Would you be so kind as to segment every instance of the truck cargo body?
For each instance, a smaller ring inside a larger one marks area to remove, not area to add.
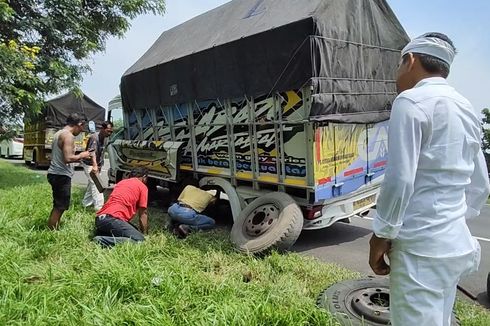
[[[48,127],[44,121],[40,121],[38,122],[25,124],[24,130],[24,160],[27,162],[31,162],[37,166],[47,166],[50,164],[51,156],[51,148],[54,136],[57,131],[64,126]],[[75,150],[77,153],[82,151],[85,149],[87,132],[83,132],[75,137]]]
[[[49,166],[51,158],[51,147],[55,133],[66,125],[66,119],[70,113],[77,113],[87,121],[94,121],[98,126],[104,121],[105,115],[105,109],[83,94],[79,96],[72,93],[68,93],[46,102],[42,111],[39,115],[30,117],[24,121],[24,159],[27,164],[34,164],[34,166]],[[88,132],[84,131],[75,137],[75,149],[76,153],[85,150]]]
[[[135,166],[143,166],[149,169],[152,176],[163,180],[176,182],[185,179],[185,175],[214,176],[226,179],[246,198],[252,198],[264,191],[284,191],[295,197],[300,205],[311,210],[315,206],[330,206],[310,217],[313,221],[305,223],[305,228],[318,228],[327,226],[337,220],[365,211],[375,203],[377,191],[387,159],[387,121],[371,124],[360,124],[312,122],[308,119],[311,91],[307,88],[296,91],[289,91],[262,98],[204,101],[158,108],[153,110],[138,110],[127,113],[124,140],[114,142],[115,155],[119,163],[116,170],[128,171]],[[178,159],[176,168],[166,162],[173,156]],[[162,144],[167,144],[168,148],[164,149]]]

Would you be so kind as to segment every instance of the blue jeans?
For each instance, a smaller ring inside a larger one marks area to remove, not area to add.
[[[95,225],[96,227],[94,240],[100,244],[104,247],[110,247],[115,245],[119,243],[128,242],[139,242],[144,240],[144,235],[129,223],[113,217],[109,215],[96,217]]]
[[[172,223],[184,224],[189,226],[192,230],[201,230],[210,229],[214,227],[215,223],[214,219],[202,214],[198,214],[195,210],[185,207],[179,205],[179,203],[176,203],[169,207],[168,212],[170,218]]]

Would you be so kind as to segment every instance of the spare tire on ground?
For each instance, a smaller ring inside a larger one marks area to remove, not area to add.
[[[333,314],[337,318],[341,325],[358,326],[375,326],[390,325],[389,286],[389,279],[385,277],[375,277],[371,276],[367,279],[349,280],[337,283],[324,290],[319,296],[317,300],[317,306],[327,310]],[[451,324],[452,326],[459,325],[459,324],[453,313]]]
[[[288,249],[295,243],[301,232],[303,224],[303,215],[299,207],[291,197],[285,193],[279,192],[273,192],[257,198],[242,211],[232,227],[231,236],[232,241],[239,251],[250,253],[264,253],[273,249],[280,251],[284,251]]]

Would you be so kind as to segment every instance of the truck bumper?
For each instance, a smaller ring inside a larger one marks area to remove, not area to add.
[[[312,230],[325,228],[330,226],[335,222],[360,214],[367,211],[375,205],[379,194],[380,187],[380,183],[377,184],[368,188],[360,189],[346,197],[333,202],[324,203],[322,210],[318,212],[320,216],[311,220],[305,219],[304,221],[303,230]]]

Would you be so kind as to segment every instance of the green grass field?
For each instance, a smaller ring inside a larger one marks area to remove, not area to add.
[[[144,243],[119,245],[113,249],[103,249],[90,241],[94,215],[80,206],[82,190],[74,187],[71,209],[64,214],[62,228],[57,232],[48,231],[45,225],[51,206],[51,193],[46,178],[26,169],[0,161],[0,325],[315,325],[337,325],[335,318],[325,311],[316,308],[315,299],[321,290],[340,280],[358,277],[359,275],[335,265],[327,264],[295,254],[282,255],[275,253],[263,258],[256,258],[235,252],[225,231],[193,234],[185,240],[180,240],[163,230],[164,214],[155,209],[150,212],[150,234]],[[490,315],[483,309],[461,301],[456,308],[464,325],[490,325]]]

